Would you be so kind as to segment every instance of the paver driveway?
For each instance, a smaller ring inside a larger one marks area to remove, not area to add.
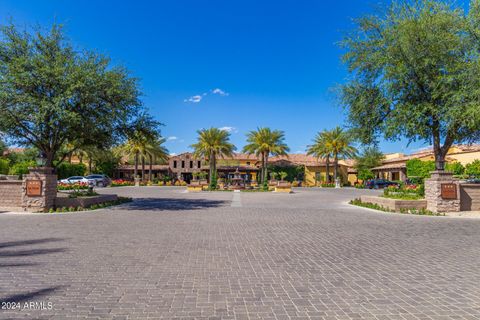
[[[347,199],[366,191],[352,190],[298,190],[297,194],[226,193],[186,194],[177,188],[108,188],[102,192],[117,192],[143,199],[116,208],[87,213],[52,215],[14,215],[0,214],[0,301],[21,302],[43,302],[46,309],[52,304],[52,310],[23,310],[0,311],[0,318],[65,319],[69,317],[135,319],[155,318],[210,319],[441,319],[480,319],[480,220],[399,215],[379,213],[346,205]]]

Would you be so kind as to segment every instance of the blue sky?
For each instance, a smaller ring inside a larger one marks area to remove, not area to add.
[[[233,142],[241,149],[247,132],[261,126],[284,130],[292,152],[303,152],[317,131],[344,124],[344,111],[337,105],[332,89],[345,80],[347,74],[340,61],[341,52],[337,44],[343,34],[353,27],[352,18],[371,12],[377,6],[376,2],[355,0],[333,1],[308,0],[256,1],[248,0],[198,1],[67,1],[61,0],[35,1],[1,0],[0,5],[0,23],[4,24],[12,17],[17,24],[49,26],[54,21],[65,24],[67,35],[76,46],[108,54],[115,64],[124,64],[141,82],[144,102],[154,116],[166,125],[161,133],[168,138],[167,147],[173,153],[185,152],[195,140],[196,130],[212,126],[230,128]],[[392,143],[382,142],[381,147],[384,152],[407,152],[420,148],[422,144]]]

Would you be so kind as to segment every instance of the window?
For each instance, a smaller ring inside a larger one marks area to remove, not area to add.
[[[251,163],[250,162],[246,162],[247,166],[250,166]]]
[[[193,168],[193,161],[190,161],[190,168]]]
[[[176,168],[177,168],[177,161],[174,161],[173,163],[173,167]]]
[[[186,161],[182,160],[181,167],[184,168],[185,168],[185,162]]]
[[[199,169],[200,167],[201,169],[201,161],[198,161],[197,165]]]

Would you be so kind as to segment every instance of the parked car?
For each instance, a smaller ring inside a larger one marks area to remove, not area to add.
[[[366,183],[366,187],[370,189],[377,189],[384,188],[390,186],[398,186],[398,183],[396,182],[391,181],[383,179],[371,179],[373,180],[368,180]]]
[[[95,185],[96,181],[92,179],[87,179],[86,177],[80,176],[73,176],[68,178],[60,180],[60,182],[66,184],[85,183],[91,185]]]
[[[480,179],[476,178],[470,178],[472,179],[467,179],[466,181],[467,183],[476,184],[480,184]]]
[[[104,187],[109,186],[112,182],[112,181],[107,175],[101,174],[92,174],[85,177],[90,180],[94,180],[97,187]]]

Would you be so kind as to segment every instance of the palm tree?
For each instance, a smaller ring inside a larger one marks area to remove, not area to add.
[[[279,156],[284,155],[285,157],[290,150],[284,141],[285,137],[284,132],[279,130],[273,130],[263,127],[264,128],[259,128],[255,131],[250,131],[247,135],[247,145],[243,148],[243,152],[250,154],[256,154],[256,156],[261,158],[262,163],[261,176],[261,182],[264,183],[267,181],[268,173],[268,159],[270,155]]]
[[[166,142],[166,138],[159,138],[157,139],[149,142],[146,147],[146,152],[149,159],[149,181],[152,181],[152,170],[153,162],[159,161],[164,162],[168,161],[169,156],[168,151],[165,146],[162,145]]]
[[[132,156],[134,157],[134,178],[138,178],[138,169],[140,157],[144,158],[144,156],[146,153],[148,143],[148,139],[140,134],[135,134],[137,135],[132,136],[122,145],[120,147],[118,151],[123,155]],[[144,160],[143,162],[142,179],[144,178]]]
[[[325,130],[321,132],[318,132],[314,140],[313,144],[308,146],[307,154],[317,157],[317,159],[323,158],[326,162],[326,182],[329,183],[330,181],[330,160],[332,156],[331,150],[327,148],[328,135],[328,131]]]
[[[233,144],[229,142],[230,134],[229,132],[212,127],[208,129],[204,129],[197,131],[198,134],[197,143],[190,146],[194,149],[194,156],[198,158],[207,158],[209,161],[209,168],[210,184],[211,188],[216,188],[216,178],[217,174],[216,169],[216,161],[217,157],[231,157],[236,148]]]
[[[351,158],[355,157],[358,151],[352,144],[354,140],[352,136],[348,131],[344,131],[342,128],[337,126],[333,129],[326,132],[326,149],[330,151],[333,156],[334,160],[334,180],[337,181],[338,171],[338,162],[339,158]]]

